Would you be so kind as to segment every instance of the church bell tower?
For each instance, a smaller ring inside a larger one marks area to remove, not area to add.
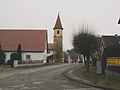
[[[54,31],[54,36],[53,40],[54,38],[54,43],[53,47],[54,49],[53,54],[55,55],[53,55],[55,62],[63,62],[63,29],[60,18],[59,13],[54,27],[53,29]]]

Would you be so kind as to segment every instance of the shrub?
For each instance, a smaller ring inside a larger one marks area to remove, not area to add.
[[[13,67],[13,60],[9,60],[8,59],[7,64]]]
[[[5,58],[6,56],[2,49],[0,49],[0,65],[3,64],[5,64]]]

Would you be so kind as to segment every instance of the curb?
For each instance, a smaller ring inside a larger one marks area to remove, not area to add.
[[[115,90],[117,89],[108,88],[99,86],[95,86],[97,85],[91,81],[85,80],[82,79],[78,77],[71,72],[74,72],[70,69],[67,70],[67,71],[63,73],[66,78],[70,80],[74,81],[81,84],[93,87],[106,90]]]

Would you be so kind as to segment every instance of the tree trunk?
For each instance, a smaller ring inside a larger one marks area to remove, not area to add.
[[[96,67],[96,59],[92,59],[93,63],[92,65]]]
[[[85,68],[86,68],[86,64],[85,55],[83,55],[84,59]]]
[[[88,55],[87,57],[86,68],[87,72],[89,72],[89,65],[90,59]]]

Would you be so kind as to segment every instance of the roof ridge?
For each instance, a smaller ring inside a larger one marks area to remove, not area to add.
[[[0,31],[47,31],[47,29],[0,29]]]

